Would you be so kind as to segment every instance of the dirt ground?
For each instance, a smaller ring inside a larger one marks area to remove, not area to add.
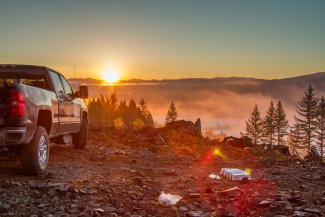
[[[276,159],[263,158],[251,149],[241,149],[230,146],[213,144],[206,139],[193,137],[185,138],[183,134],[171,133],[170,137],[156,130],[135,132],[116,130],[109,128],[91,128],[89,144],[85,150],[75,150],[71,145],[55,145],[51,147],[49,164],[46,175],[37,177],[22,175],[18,156],[0,163],[0,216],[131,216],[135,217],[144,216],[288,216],[325,216],[325,167],[315,162],[307,162],[287,157]],[[220,180],[208,178],[210,174],[220,175],[220,170],[225,167],[251,170],[252,180],[247,182],[237,182],[222,177]],[[163,192],[181,196],[183,199],[173,206],[164,206],[159,203],[159,195]]]

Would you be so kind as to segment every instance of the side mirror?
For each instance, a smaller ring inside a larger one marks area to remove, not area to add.
[[[79,89],[79,94],[80,98],[84,99],[88,98],[88,86],[80,86]]]

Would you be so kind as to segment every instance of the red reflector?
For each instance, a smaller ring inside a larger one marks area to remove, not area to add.
[[[25,94],[21,92],[14,91],[12,92],[11,93],[11,108],[10,113],[11,117],[21,117],[25,115],[26,113],[26,101]]]

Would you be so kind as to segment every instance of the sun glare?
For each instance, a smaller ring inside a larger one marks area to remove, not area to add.
[[[103,80],[104,78],[105,82],[110,83],[114,83],[118,81],[119,81],[120,77],[120,74],[118,70],[110,69],[108,69],[104,71],[103,74]]]

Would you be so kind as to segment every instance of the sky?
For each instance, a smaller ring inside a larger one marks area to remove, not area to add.
[[[187,0],[133,0],[98,0],[90,1],[84,0],[28,1],[0,0],[0,63],[45,65],[55,69],[68,77],[74,77],[74,66],[76,77],[102,78],[103,71],[112,68],[120,72],[122,79],[167,79],[204,77],[208,78],[237,76],[242,77],[251,77],[271,79],[288,77],[325,71],[325,18],[324,14],[325,0],[208,0],[201,1]]]

